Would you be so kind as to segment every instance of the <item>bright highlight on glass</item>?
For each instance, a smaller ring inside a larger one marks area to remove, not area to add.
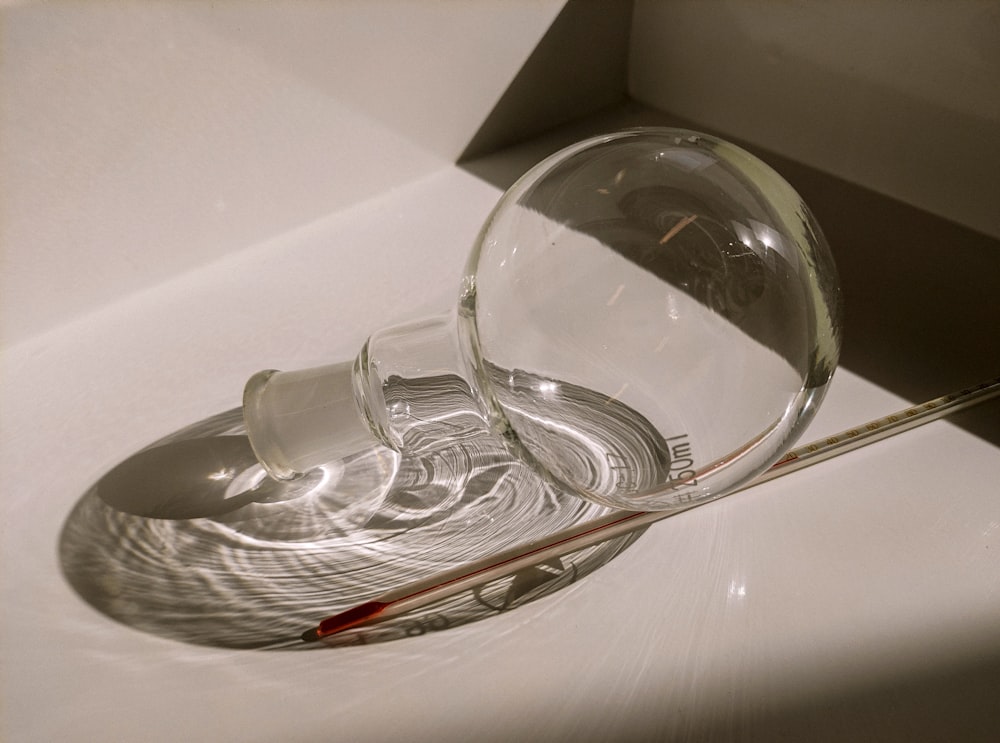
[[[447,441],[491,430],[511,451],[557,487],[602,505],[631,510],[675,510],[723,495],[761,473],[790,448],[821,402],[840,353],[840,312],[836,270],[822,234],[802,200],[782,178],[754,156],[719,139],[680,129],[640,129],[586,140],[553,155],[530,170],[504,195],[482,229],[462,278],[457,306],[450,314],[374,332],[347,374],[342,365],[296,372],[262,372],[249,381],[243,402],[248,431],[256,455],[273,476],[290,479],[320,465],[378,446],[387,462],[403,453],[427,454]]]

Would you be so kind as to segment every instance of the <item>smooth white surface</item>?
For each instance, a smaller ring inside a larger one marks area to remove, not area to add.
[[[795,716],[817,702],[830,705],[812,739],[928,735],[941,712],[910,703],[900,688],[914,678],[935,678],[1000,653],[1000,521],[995,500],[1000,464],[997,449],[943,421],[656,525],[626,553],[580,583],[548,599],[474,625],[385,645],[301,652],[229,651],[178,644],[119,625],[86,605],[61,578],[56,551],[61,527],[73,505],[99,476],[143,445],[184,425],[238,404],[244,378],[260,367],[292,368],[348,358],[370,328],[447,307],[455,298],[464,257],[499,192],[458,169],[449,168],[227,258],[12,348],[3,357],[0,469],[2,473],[2,725],[4,741],[86,740],[486,740],[606,741],[700,737],[747,738],[774,719],[778,730],[806,732]],[[904,402],[841,369],[809,439],[898,410]],[[969,699],[943,699],[953,709]]]
[[[124,3],[30,2],[0,8],[0,239],[2,248],[0,343],[19,341],[180,273],[434,171],[460,154],[562,7],[561,0],[474,3],[360,2],[292,0],[280,3]]]
[[[1000,213],[995,206],[1000,180],[1000,4],[970,0],[905,3],[889,0],[843,3],[728,0],[708,3],[691,0],[637,0],[633,16],[629,91],[636,99],[828,172],[995,237],[1000,237]]]

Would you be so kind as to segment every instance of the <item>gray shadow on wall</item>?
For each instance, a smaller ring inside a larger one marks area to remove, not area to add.
[[[632,0],[569,0],[556,18],[497,103],[457,159],[463,163],[531,138],[553,128],[626,100],[628,48],[632,21]]]

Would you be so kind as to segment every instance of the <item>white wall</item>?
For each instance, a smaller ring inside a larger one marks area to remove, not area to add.
[[[25,3],[3,7],[0,18],[0,338],[7,345],[163,280],[397,186],[455,161],[562,7],[562,0],[468,3],[383,2],[278,2]]]
[[[1000,3],[971,0],[884,0],[825,2],[814,0],[733,0],[715,2],[638,0],[634,9],[629,92],[641,101],[722,132],[791,157],[995,237],[1000,234]]]

